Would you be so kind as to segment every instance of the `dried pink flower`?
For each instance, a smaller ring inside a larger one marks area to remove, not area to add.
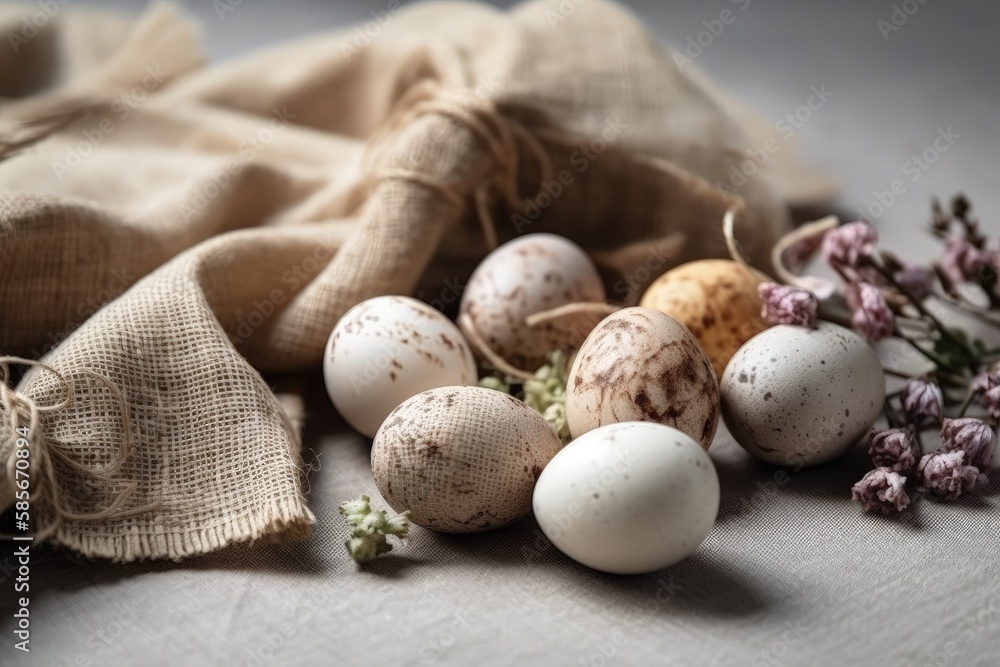
[[[919,452],[916,447],[914,435],[909,429],[895,428],[883,430],[873,430],[870,435],[868,452],[874,464],[879,467],[887,468],[899,473],[909,473],[914,469]]]
[[[983,265],[995,276],[1000,275],[1000,238],[996,238],[988,242],[983,251]],[[993,278],[993,293],[996,298],[1000,300],[1000,278]]]
[[[982,373],[974,377],[970,385],[970,390],[974,393],[980,394],[980,403],[988,412],[992,418],[1000,420],[1000,367],[996,369]]]
[[[960,285],[977,279],[985,258],[982,251],[963,237],[951,236],[947,239],[945,252],[938,263],[938,267],[954,285]]]
[[[851,319],[852,328],[868,340],[873,343],[892,336],[895,329],[895,318],[885,299],[876,286],[866,282],[848,283],[844,293],[848,305],[852,312]]]
[[[992,418],[996,420],[1000,420],[1000,384],[986,390],[981,397],[980,401],[982,405],[989,413]]]
[[[877,233],[873,227],[867,223],[859,221],[841,226],[826,233],[822,245],[822,255],[825,261],[833,266],[838,265],[853,267],[857,266],[860,257],[871,255],[878,240]]]
[[[770,324],[789,324],[815,328],[819,303],[817,297],[811,292],[802,288],[774,283],[765,282],[758,285],[758,292],[763,302],[762,318]]]
[[[922,301],[932,294],[932,272],[927,268],[908,261],[904,261],[903,268],[895,272],[893,275],[894,280],[907,290],[912,297],[918,301]]]
[[[1000,370],[981,373],[973,378],[970,385],[970,390],[974,392],[985,392],[997,386],[1000,386]]]
[[[946,452],[940,451],[922,456],[917,469],[918,483],[918,489],[922,491],[929,491],[945,500],[954,500],[974,488],[980,475],[979,471],[976,467],[965,464],[966,453],[960,450]]]
[[[923,379],[910,379],[904,387],[901,393],[901,398],[903,409],[909,420],[916,423],[925,418],[930,418],[938,421],[942,420],[943,398],[941,389],[935,384]]]
[[[909,505],[910,500],[905,491],[906,477],[886,467],[879,467],[869,472],[858,482],[852,488],[852,498],[863,505],[864,510],[869,512],[878,511],[887,516],[901,511]]]
[[[944,418],[941,430],[942,447],[948,451],[963,451],[966,455],[966,461],[968,465],[975,466],[984,476],[991,471],[994,454],[994,434],[992,429],[981,420],[973,418],[966,418],[954,419]]]

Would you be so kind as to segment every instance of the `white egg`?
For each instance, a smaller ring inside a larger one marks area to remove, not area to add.
[[[627,574],[651,572],[667,567],[690,555],[708,535],[717,516],[720,494],[718,475],[709,456],[699,443],[675,428],[652,422],[621,422],[589,431],[562,449],[544,469],[533,492],[533,512],[544,534],[559,550],[580,563],[605,572]]]
[[[456,326],[440,312],[413,298],[401,296],[383,296],[364,301],[350,310],[338,321],[328,341],[324,357],[324,375],[327,391],[334,406],[349,424],[366,436],[373,437],[388,414],[405,400],[425,390],[446,386],[472,385],[477,382],[476,366],[470,348]]]
[[[881,412],[885,393],[885,376],[875,351],[858,335],[846,328],[827,322],[820,322],[817,329],[788,325],[775,326],[757,335],[740,348],[726,367],[720,385],[723,418],[735,440],[757,458],[776,465],[807,466],[823,463],[839,456],[865,435]]]

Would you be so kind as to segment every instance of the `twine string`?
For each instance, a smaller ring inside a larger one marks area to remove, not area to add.
[[[0,356],[0,407],[7,411],[13,432],[19,436],[21,416],[26,413],[28,417],[26,440],[29,448],[29,474],[34,482],[28,501],[34,502],[41,497],[52,508],[54,518],[34,533],[35,540],[42,541],[55,532],[64,520],[87,522],[121,518],[143,513],[159,508],[159,501],[130,509],[121,509],[122,505],[134,494],[138,487],[137,481],[130,481],[104,509],[93,512],[76,512],[69,508],[63,500],[63,491],[58,482],[55,459],[81,477],[93,477],[108,482],[124,465],[134,444],[128,398],[115,383],[101,374],[90,370],[85,370],[81,373],[104,384],[121,405],[124,439],[111,462],[97,470],[83,464],[72,456],[69,444],[45,437],[42,427],[42,415],[65,409],[73,403],[74,387],[72,380],[43,362],[12,356]],[[57,403],[40,405],[28,396],[10,387],[10,365],[20,365],[39,368],[55,376],[65,397]],[[14,484],[18,446],[11,449],[5,467],[7,479]],[[0,536],[6,540],[12,536]]]
[[[486,147],[494,166],[486,178],[477,183],[462,182],[448,183],[409,168],[397,167],[374,169],[374,182],[390,179],[407,180],[435,190],[455,206],[464,206],[471,190],[477,218],[487,245],[491,250],[499,244],[492,212],[495,194],[501,194],[510,208],[520,210],[524,197],[518,188],[523,145],[537,163],[541,176],[539,187],[534,196],[542,192],[542,184],[553,179],[552,161],[546,149],[535,135],[519,122],[500,113],[492,102],[447,91],[438,84],[428,81],[415,87],[400,99],[400,109],[385,122],[372,138],[366,159],[369,167],[385,158],[383,148],[392,146],[391,140],[422,116],[432,115],[444,116],[461,124],[474,134]]]

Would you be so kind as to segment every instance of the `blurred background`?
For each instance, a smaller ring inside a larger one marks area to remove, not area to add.
[[[850,0],[834,3],[787,0],[685,0],[666,2],[628,0],[624,3],[664,42],[664,48],[691,62],[776,124],[792,114],[794,131],[809,158],[835,176],[842,188],[837,207],[850,217],[864,216],[883,230],[887,246],[906,236],[912,255],[937,252],[930,238],[913,239],[912,230],[927,222],[931,196],[946,198],[959,191],[968,193],[987,228],[1000,229],[990,218],[1000,212],[1000,192],[996,177],[1000,151],[1000,134],[996,127],[1000,87],[995,65],[1000,61],[1000,42],[995,38],[1000,5],[966,0],[943,2],[931,0]],[[236,0],[184,0],[178,3],[203,24],[205,49],[217,61],[234,58],[267,45],[326,30],[334,30],[369,21],[389,6],[389,0],[357,0],[352,2]],[[137,15],[147,3],[122,0],[70,0],[73,6],[112,9]],[[816,89],[827,99],[809,111],[801,109]],[[906,192],[893,196],[890,191],[893,180],[902,180]],[[517,3],[493,0],[489,3],[504,8]]]

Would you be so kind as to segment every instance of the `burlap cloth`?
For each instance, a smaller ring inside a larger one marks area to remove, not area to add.
[[[3,394],[0,507],[14,503],[16,428],[28,428],[32,466],[32,528],[41,537],[84,554],[122,560],[184,557],[263,536],[301,537],[314,521],[303,493],[298,431],[260,373],[316,368],[329,332],[342,313],[362,299],[388,293],[446,294],[494,244],[527,232],[552,231],[573,238],[598,259],[616,301],[637,299],[636,284],[687,258],[725,254],[719,221],[729,207],[740,211],[736,233],[744,252],[763,266],[772,241],[789,225],[788,206],[819,201],[830,193],[829,184],[799,163],[791,147],[781,151],[734,193],[721,189],[768,128],[692,70],[680,67],[630,14],[611,2],[570,3],[573,22],[552,21],[568,3],[530,2],[504,13],[473,3],[428,3],[405,9],[367,42],[355,30],[323,35],[214,67],[203,67],[195,28],[168,5],[154,8],[133,26],[115,18],[59,13],[29,38],[0,50],[0,127],[5,157],[0,169],[0,353],[44,361]],[[17,11],[0,14],[3,36],[25,28]],[[657,248],[679,234],[684,248],[664,258]]]

